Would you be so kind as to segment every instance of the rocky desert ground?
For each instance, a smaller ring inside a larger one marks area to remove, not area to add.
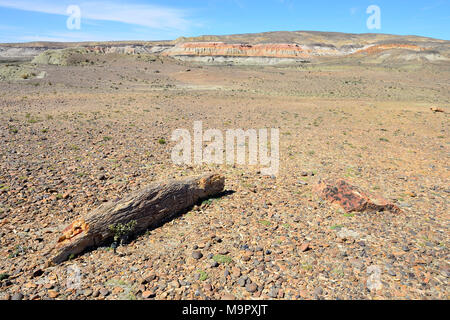
[[[449,299],[449,152],[450,68],[449,41],[412,37],[297,32],[191,38],[155,43],[1,44],[0,83],[0,267],[1,299]],[[147,230],[114,249],[107,243],[56,265],[48,264],[48,253],[68,224],[106,202],[117,200],[151,183],[192,176],[212,171],[225,176],[225,193],[199,203],[165,224]],[[175,165],[171,159],[173,130],[181,128],[192,132],[194,121],[203,121],[203,129],[241,129],[279,128],[280,166],[278,175],[265,176],[258,165]],[[382,196],[400,210],[347,211],[316,193],[319,180],[342,179],[368,193]]]

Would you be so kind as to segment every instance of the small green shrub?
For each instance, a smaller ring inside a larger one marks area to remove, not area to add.
[[[18,132],[18,129],[12,126],[9,127],[9,132],[15,134],[19,133]]]
[[[199,279],[200,281],[204,281],[208,278],[208,274],[204,271],[202,270],[198,270],[198,271],[200,275]]]
[[[0,281],[4,280],[9,278],[10,275],[6,273],[2,273],[1,275],[0,273]]]
[[[125,239],[130,235],[132,234],[135,228],[137,223],[136,220],[132,220],[126,224],[119,223],[114,225],[110,225],[109,228],[113,233],[114,235],[114,241],[116,244],[119,240],[121,244],[122,244]]]
[[[271,224],[271,222],[266,220],[262,220],[258,222],[265,226],[270,226]]]
[[[231,263],[232,260],[230,256],[218,254],[214,256],[213,255],[213,260],[217,262],[218,263],[222,264],[226,264]]]

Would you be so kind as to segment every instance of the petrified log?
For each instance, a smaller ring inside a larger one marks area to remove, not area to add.
[[[363,191],[359,188],[350,184],[344,180],[341,179],[336,181],[332,181],[328,180],[319,182],[315,189],[320,197],[331,202],[340,205],[347,212],[378,211],[383,211],[385,210],[397,213],[401,212],[399,207],[380,196],[370,194]]]
[[[139,191],[133,193],[121,200],[113,202],[105,203],[85,216],[77,219],[64,229],[56,245],[50,252],[49,264],[59,264],[70,256],[79,254],[89,247],[95,247],[112,240],[114,234],[110,226],[120,224],[124,225],[132,221],[136,221],[133,232],[138,233],[169,219],[183,210],[195,204],[198,200],[215,195],[223,191],[224,185],[224,178],[216,174],[207,174],[202,176],[194,177],[179,181],[175,180],[152,184]]]

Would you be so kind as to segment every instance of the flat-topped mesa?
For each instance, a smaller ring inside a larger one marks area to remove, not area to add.
[[[262,57],[285,58],[309,58],[314,53],[314,49],[297,44],[257,44],[253,45],[247,44],[232,44],[221,42],[189,42],[176,45],[175,47],[164,52],[163,54],[171,56],[219,56],[242,57]]]
[[[89,46],[85,47],[88,52],[99,54],[109,54],[113,53],[120,54],[128,54],[132,55],[137,54],[150,54],[159,53],[172,47],[173,46],[167,45],[161,45],[147,46],[140,45],[136,46]]]

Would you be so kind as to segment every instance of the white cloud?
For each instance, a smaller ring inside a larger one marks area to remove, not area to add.
[[[186,30],[194,24],[187,19],[188,12],[184,10],[160,6],[144,4],[135,4],[109,0],[100,0],[98,1],[80,2],[77,4],[81,9],[81,18],[86,19],[118,22],[165,30]],[[69,1],[65,0],[56,2],[40,0],[0,0],[0,7],[4,7],[27,11],[61,15],[67,15],[66,11],[68,6],[77,1]]]
[[[11,37],[0,40],[0,42],[29,42],[38,41],[61,42],[81,42],[92,41],[96,42],[107,41],[124,41],[141,40],[145,41],[158,40],[171,40],[179,35],[168,33],[164,33],[164,37],[161,37],[161,33],[157,31],[153,32],[148,32],[148,30],[138,30],[134,29],[127,32],[110,34],[111,33],[89,33],[78,31],[57,32],[53,32],[42,34],[35,34],[29,33],[24,35]]]

